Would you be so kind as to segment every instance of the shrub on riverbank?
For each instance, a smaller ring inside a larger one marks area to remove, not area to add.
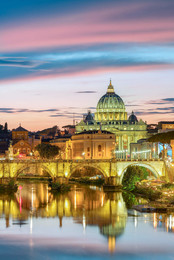
[[[162,192],[156,188],[152,186],[148,183],[141,183],[142,180],[147,179],[148,173],[144,168],[136,166],[131,166],[129,167],[128,167],[126,172],[123,178],[122,185],[123,183],[123,189],[129,191],[133,192],[134,194],[139,195],[151,201],[154,201],[160,198],[162,194]]]
[[[147,179],[148,173],[144,168],[137,166],[129,166],[126,171],[125,173],[122,181],[123,189],[130,191],[133,191],[135,189],[137,181],[138,182],[139,182],[144,179]]]
[[[174,189],[174,184],[172,183],[165,183],[161,185],[161,189]]]
[[[122,194],[123,198],[127,208],[130,209],[131,209],[133,205],[138,205],[137,199],[135,195],[131,192],[127,192],[129,191],[125,192],[125,190]]]
[[[54,182],[49,185],[51,187],[51,191],[58,192],[66,192],[70,190],[70,185],[66,184],[61,184],[58,182]]]
[[[12,180],[7,184],[0,184],[0,192],[9,192],[7,193],[17,192],[18,188],[18,186],[19,185],[15,184],[14,180]]]
[[[134,190],[134,194],[138,194],[145,198],[149,199],[150,201],[154,201],[160,198],[162,194],[162,192],[154,188],[150,187],[146,186],[148,185],[142,184],[144,185],[140,184],[137,184]]]

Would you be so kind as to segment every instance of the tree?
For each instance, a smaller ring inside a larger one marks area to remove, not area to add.
[[[8,133],[8,128],[7,121],[4,126],[4,133]]]
[[[60,150],[60,148],[58,146],[47,144],[42,143],[36,146],[36,150],[38,151],[41,158],[50,159],[51,159],[58,155]]]
[[[147,140],[150,142],[159,142],[164,144],[166,143],[170,144],[170,141],[174,139],[174,131],[170,131],[170,132],[163,133],[159,133],[155,135],[154,135]]]
[[[3,125],[0,125],[0,133],[1,133],[3,129]]]
[[[148,173],[148,171],[141,167],[137,166],[129,166],[126,171],[123,178],[122,182],[123,188],[127,190],[132,191],[135,189],[135,184],[140,181],[144,179],[147,179]]]

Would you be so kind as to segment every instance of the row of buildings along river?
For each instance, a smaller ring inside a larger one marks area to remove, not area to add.
[[[125,159],[129,158],[138,159],[158,159],[162,154],[163,147],[158,144],[160,143],[151,143],[147,141],[148,138],[159,130],[166,131],[174,129],[174,122],[161,122],[157,125],[149,125],[141,119],[138,120],[137,116],[133,112],[128,116],[125,105],[121,97],[116,94],[113,86],[110,80],[110,83],[105,94],[99,99],[94,115],[89,111],[78,124],[64,126],[64,131],[61,131],[56,127],[51,128],[50,131],[39,131],[36,133],[31,133],[20,125],[20,126],[12,130],[10,140],[11,138],[11,146],[6,140],[6,135],[9,136],[6,128],[5,140],[1,137],[0,146],[0,153],[9,153],[15,157],[33,156],[36,145],[42,142],[48,143],[59,146],[60,149],[59,158],[66,159],[112,159],[110,158]],[[171,149],[167,146],[168,155],[172,155]]]

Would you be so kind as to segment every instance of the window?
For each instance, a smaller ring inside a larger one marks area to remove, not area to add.
[[[90,147],[87,147],[87,152],[90,152]]]
[[[101,145],[98,145],[98,152],[101,152]]]

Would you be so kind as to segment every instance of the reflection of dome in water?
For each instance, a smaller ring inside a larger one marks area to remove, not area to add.
[[[111,224],[107,226],[103,226],[100,230],[101,234],[103,234],[105,236],[109,237],[109,236],[113,237],[117,237],[123,234],[124,232],[124,231],[126,224],[126,218],[124,218],[124,220],[114,223],[114,225]]]
[[[114,88],[111,83],[111,80],[107,90],[107,93],[101,97],[97,105],[95,116],[96,121],[111,120],[126,120],[127,118],[127,114],[125,108],[124,102],[123,102],[122,98],[115,93]]]
[[[109,250],[111,253],[115,251],[115,248],[116,238],[122,235],[124,232],[126,224],[126,216],[119,216],[119,219],[115,221],[115,223],[108,225],[106,225],[100,228],[100,233],[108,238],[108,246]]]

